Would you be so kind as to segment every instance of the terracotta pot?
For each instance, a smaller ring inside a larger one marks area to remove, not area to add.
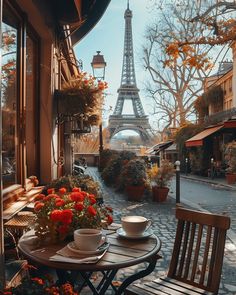
[[[145,187],[143,186],[127,186],[126,188],[126,192],[128,196],[128,200],[131,201],[141,201],[143,196]]]
[[[162,202],[166,201],[168,195],[169,189],[168,187],[161,187],[153,186],[152,189],[153,201],[156,202]]]
[[[226,175],[226,179],[228,184],[232,184],[236,183],[236,174],[234,173],[227,173]]]

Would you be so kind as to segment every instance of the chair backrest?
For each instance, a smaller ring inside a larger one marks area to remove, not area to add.
[[[176,210],[176,217],[178,221],[175,240],[168,276],[210,292],[217,294],[219,288],[224,252],[226,233],[230,226],[230,217],[225,216],[190,210],[179,207]]]

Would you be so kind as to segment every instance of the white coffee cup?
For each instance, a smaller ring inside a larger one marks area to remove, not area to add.
[[[122,227],[126,234],[132,236],[137,236],[142,235],[145,230],[146,230],[151,226],[152,222],[151,220],[146,218],[142,216],[126,216],[121,218]]]
[[[98,229],[94,229],[87,228],[83,229],[78,229],[74,231],[74,241],[76,246],[79,250],[86,251],[93,251],[97,249],[101,241],[102,237],[102,231]]]

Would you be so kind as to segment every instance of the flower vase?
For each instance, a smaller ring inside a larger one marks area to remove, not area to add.
[[[169,189],[168,187],[160,187],[154,186],[152,187],[152,191],[153,201],[156,202],[162,202],[166,201],[168,195]]]

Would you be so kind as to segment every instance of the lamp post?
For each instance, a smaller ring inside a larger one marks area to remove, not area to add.
[[[185,161],[185,174],[187,177],[188,173],[188,159],[186,156]]]
[[[179,204],[180,202],[180,161],[177,160],[175,163],[176,169],[176,204]]]
[[[214,179],[214,158],[211,158],[211,179]]]
[[[105,76],[105,71],[106,63],[104,59],[103,55],[100,54],[100,51],[97,51],[97,54],[93,56],[93,59],[91,63],[92,68],[93,72],[93,76],[99,81],[104,80]],[[100,164],[101,158],[101,154],[103,150],[103,143],[102,124],[102,119],[101,122],[99,126],[99,170],[100,172],[101,162]]]

